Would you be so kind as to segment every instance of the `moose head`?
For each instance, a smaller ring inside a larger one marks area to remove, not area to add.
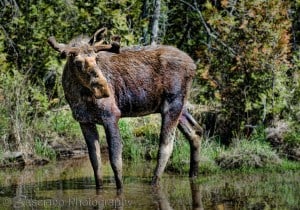
[[[72,46],[60,43],[57,43],[55,37],[49,37],[48,42],[52,48],[59,52],[62,57],[67,57],[69,60],[69,67],[73,68],[74,73],[78,78],[82,85],[89,89],[93,94],[96,99],[108,97],[110,96],[110,92],[108,86],[107,80],[103,75],[97,64],[97,53],[100,51],[107,51],[115,53],[120,53],[120,36],[112,36],[110,44],[104,44],[104,38],[107,32],[107,28],[101,28],[96,32],[88,42],[80,42],[70,44]]]

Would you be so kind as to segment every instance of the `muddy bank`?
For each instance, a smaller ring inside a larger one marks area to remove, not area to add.
[[[8,152],[4,152],[1,156],[0,168],[8,168],[15,167],[22,168],[26,166],[33,165],[44,165],[50,163],[52,160],[46,157],[42,157],[35,154],[26,153],[21,151],[6,151]],[[87,156],[88,152],[86,147],[84,144],[78,145],[68,146],[60,144],[56,144],[56,145],[51,147],[51,148],[55,153],[55,160],[59,161],[68,159],[73,158],[81,158]]]

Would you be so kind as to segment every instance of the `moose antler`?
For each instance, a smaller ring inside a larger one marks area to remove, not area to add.
[[[56,41],[55,37],[51,36],[53,37],[49,37],[48,40],[48,42],[53,49],[61,53],[62,53],[63,49],[65,49],[65,44],[56,43],[58,42]]]
[[[97,44],[94,45],[94,51],[96,52],[103,51],[107,51],[115,53],[120,53],[120,43],[121,37],[119,36],[113,36],[111,39],[111,44],[106,45],[101,43]]]
[[[73,47],[66,47],[66,45],[64,44],[58,43],[55,38],[55,36],[54,38],[53,36],[48,39],[48,42],[53,49],[59,52],[62,57],[66,57],[66,56],[71,54],[76,55],[79,53],[80,49],[81,48]]]
[[[96,53],[100,51],[107,51],[115,53],[120,53],[120,43],[121,37],[119,36],[112,36],[110,44],[103,44],[103,38],[108,30],[105,28],[101,28],[96,32],[90,40],[89,42],[89,46],[84,50],[88,50],[93,51]],[[81,49],[80,47],[70,47],[64,44],[60,43],[59,44],[56,40],[53,36],[48,39],[48,42],[53,49],[59,52],[62,58],[65,58],[66,56],[73,55],[78,55]]]
[[[102,28],[96,31],[91,39],[90,38],[89,44],[92,45],[93,45],[98,42],[102,43],[104,38],[107,34],[107,28],[105,27]]]

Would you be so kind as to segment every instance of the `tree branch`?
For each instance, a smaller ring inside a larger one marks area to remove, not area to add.
[[[227,49],[228,49],[231,54],[230,55],[231,57],[235,57],[236,56],[236,52],[230,47],[220,39],[217,35],[213,33],[208,25],[205,20],[203,16],[201,11],[198,6],[196,0],[194,0],[194,5],[191,4],[183,0],[180,0],[180,1],[188,6],[197,13],[200,18],[201,21],[208,35],[212,38],[217,42]]]

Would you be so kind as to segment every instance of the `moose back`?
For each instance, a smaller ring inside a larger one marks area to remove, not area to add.
[[[102,188],[103,184],[99,138],[96,123],[104,126],[108,146],[110,163],[114,173],[117,189],[122,189],[122,143],[117,121],[122,117],[137,117],[160,112],[162,120],[157,164],[152,181],[153,186],[158,184],[173,148],[174,134],[177,126],[190,143],[190,177],[196,176],[198,172],[201,128],[188,112],[185,106],[196,67],[192,59],[185,53],[173,47],[160,45],[135,48],[120,48],[119,38],[114,40],[109,44],[103,44],[102,38],[106,32],[105,28],[97,31],[91,39],[81,38],[75,39],[68,44],[57,43],[54,37],[47,39],[50,45],[63,56],[67,57],[62,80],[65,96],[71,108],[74,117],[79,123],[87,145],[90,159],[93,169],[97,188]]]

